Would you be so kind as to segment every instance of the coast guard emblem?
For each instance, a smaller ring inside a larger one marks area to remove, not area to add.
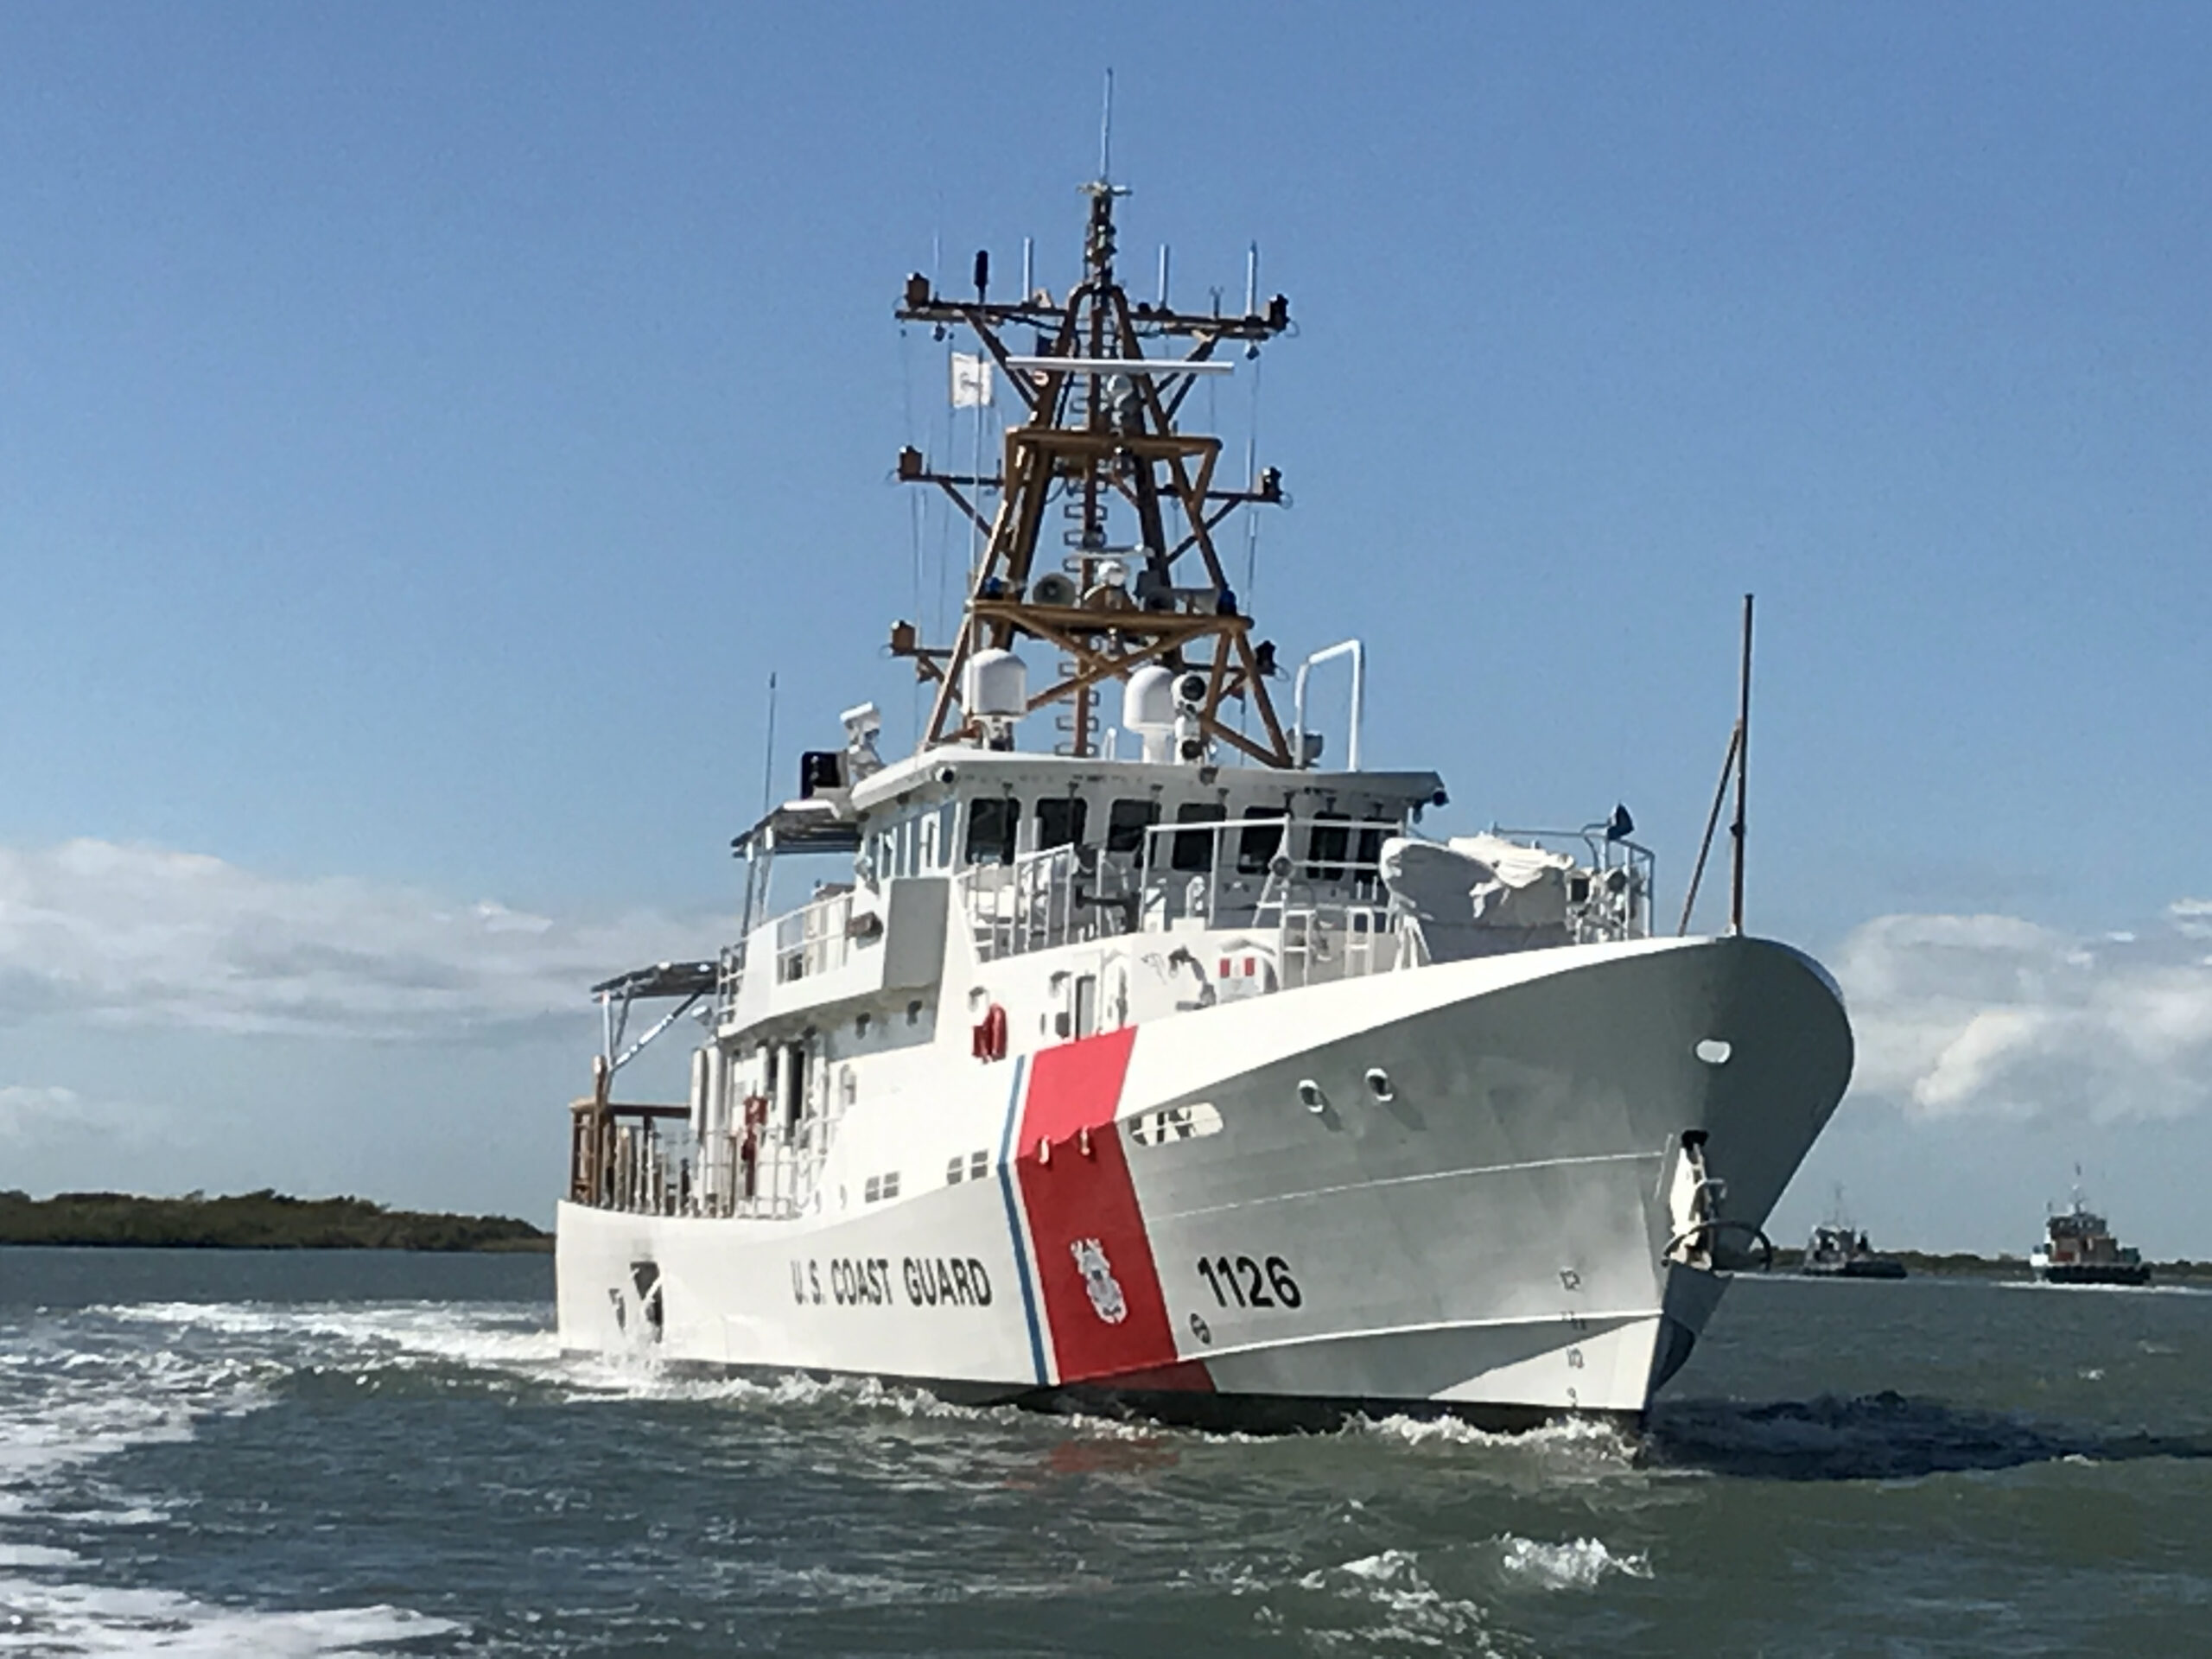
[[[1103,1322],[1111,1325],[1122,1323],[1127,1316],[1127,1307],[1121,1286],[1113,1275],[1100,1241],[1093,1237],[1075,1241],[1069,1248],[1082,1276],[1096,1313]]]

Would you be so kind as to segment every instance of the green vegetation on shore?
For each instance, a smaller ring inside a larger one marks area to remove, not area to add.
[[[551,1236],[519,1218],[398,1211],[354,1197],[304,1199],[264,1191],[227,1197],[148,1198],[107,1192],[63,1193],[39,1201],[19,1191],[0,1192],[0,1244],[157,1247],[219,1249],[340,1249],[446,1251],[550,1250]]]

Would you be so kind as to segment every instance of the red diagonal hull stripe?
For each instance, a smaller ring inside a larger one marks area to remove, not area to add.
[[[1032,1154],[1040,1135],[1057,1141],[1074,1135],[1079,1128],[1110,1123],[1117,1109],[1136,1032],[1131,1027],[1039,1051],[1030,1058],[1030,1081],[1022,1121],[1022,1153]]]
[[[1051,1333],[1058,1381],[1072,1384],[1178,1367],[1172,1327],[1115,1116],[1135,1033],[1127,1029],[1039,1052],[1033,1057],[1016,1166],[1036,1260],[1035,1276]],[[1104,1313],[1081,1262],[1090,1248],[1105,1259]],[[1177,1371],[1182,1387],[1209,1387],[1202,1366]],[[1039,1160],[1039,1141],[1050,1141],[1049,1159]],[[1117,1293],[1121,1318],[1109,1319]],[[1084,1130],[1089,1130],[1089,1154],[1083,1150]]]

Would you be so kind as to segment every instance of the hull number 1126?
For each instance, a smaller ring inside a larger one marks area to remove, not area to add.
[[[1196,1263],[1197,1272],[1212,1292],[1219,1306],[1298,1309],[1302,1304],[1303,1294],[1285,1258],[1271,1255],[1260,1262],[1245,1255],[1232,1258],[1224,1255],[1210,1259],[1200,1257]]]

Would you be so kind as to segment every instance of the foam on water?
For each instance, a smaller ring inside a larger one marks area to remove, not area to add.
[[[74,1529],[131,1529],[167,1518],[153,1502],[100,1493],[96,1465],[137,1447],[192,1440],[201,1421],[264,1409],[297,1362],[271,1352],[271,1337],[322,1338],[326,1353],[369,1344],[404,1363],[410,1354],[458,1358],[474,1344],[514,1352],[517,1338],[481,1330],[466,1308],[283,1309],[234,1305],[159,1304],[78,1309],[0,1325],[7,1360],[0,1370],[0,1653],[323,1656],[359,1654],[459,1628],[446,1621],[389,1605],[301,1611],[218,1605],[172,1592],[100,1582],[97,1560],[20,1535],[61,1522]],[[167,1327],[165,1339],[149,1344],[133,1327]]]
[[[650,1353],[563,1355],[556,1332],[533,1313],[505,1304],[355,1304],[289,1306],[172,1303],[134,1305],[99,1310],[115,1318],[237,1338],[283,1338],[301,1368],[378,1365],[401,1370],[444,1364],[551,1388],[565,1398],[747,1403],[774,1408],[842,1406],[908,1417],[1004,1421],[1014,1414],[1010,1408],[972,1408],[951,1403],[924,1389],[862,1377],[817,1377],[797,1372],[766,1378],[710,1376],[664,1365]]]
[[[1544,1542],[1508,1534],[1499,1539],[1501,1567],[1509,1576],[1530,1582],[1548,1591],[1590,1590],[1611,1575],[1648,1580],[1654,1576],[1648,1555],[1641,1552],[1615,1553],[1601,1540],[1586,1536],[1558,1542]]]
[[[80,1565],[85,1559],[74,1551],[38,1545],[0,1543],[0,1567],[41,1568]]]
[[[1300,1589],[1330,1594],[1361,1618],[1349,1629],[1329,1621],[1326,1614],[1307,1619],[1302,1634],[1307,1644],[1320,1651],[1371,1651],[1377,1648],[1407,1647],[1490,1656],[1498,1653],[1484,1610],[1474,1602],[1445,1594],[1422,1573],[1416,1551],[1389,1548],[1303,1575],[1297,1582]]]
[[[177,1659],[233,1659],[243,1653],[277,1659],[367,1655],[394,1643],[452,1632],[461,1628],[448,1621],[385,1605],[301,1611],[276,1611],[218,1606],[165,1591],[111,1588],[77,1583],[48,1584],[0,1576],[0,1654],[162,1654]]]
[[[1370,1435],[1413,1446],[1444,1445],[1512,1449],[1533,1452],[1560,1452],[1625,1465],[1636,1456],[1635,1441],[1610,1423],[1583,1418],[1565,1418],[1529,1429],[1507,1433],[1484,1430],[1457,1418],[1394,1414],[1380,1418],[1357,1418],[1346,1426],[1345,1433]]]
[[[556,1334],[540,1319],[505,1304],[433,1303],[272,1305],[163,1303],[131,1305],[96,1310],[123,1322],[168,1326],[228,1338],[281,1337],[304,1344],[306,1353],[319,1357],[383,1357],[400,1364],[429,1361],[540,1375],[557,1370],[562,1358]]]

